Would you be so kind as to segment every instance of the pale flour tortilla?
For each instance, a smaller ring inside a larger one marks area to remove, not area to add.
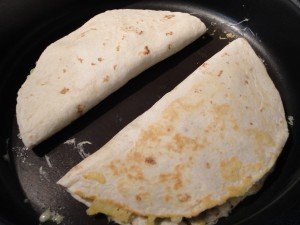
[[[121,87],[132,78],[153,65],[177,52],[195,40],[206,31],[205,25],[197,18],[186,13],[162,11],[121,9],[109,11],[100,14],[94,17],[77,30],[48,46],[37,61],[36,66],[18,92],[17,105],[17,119],[21,137],[26,147],[31,148],[63,128],[82,115],[109,95]]]
[[[281,99],[263,64],[245,39],[239,38],[231,43],[203,64],[173,90],[167,94],[146,112],[137,118],[122,130],[111,140],[99,150],[80,163],[67,173],[58,183],[63,186],[78,200],[84,203],[89,207],[88,214],[92,215],[102,211],[121,223],[128,222],[125,215],[129,214],[135,217],[143,217],[148,218],[148,225],[155,218],[192,218],[213,207],[224,204],[228,199],[245,196],[251,187],[259,181],[272,167],[283,148],[288,136],[287,124]],[[116,208],[124,214],[116,214],[112,207]],[[109,206],[111,211],[105,210]]]

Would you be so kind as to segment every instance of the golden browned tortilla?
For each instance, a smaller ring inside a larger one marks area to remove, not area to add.
[[[174,89],[163,97],[147,111],[129,124],[99,150],[69,171],[58,183],[64,186],[75,198],[88,206],[88,214],[104,213],[116,221],[123,224],[130,223],[133,218],[145,218],[150,225],[158,218],[170,219],[178,223],[183,218],[193,218],[211,208],[226,203],[229,199],[245,196],[254,185],[272,168],[288,137],[288,131],[281,99],[263,64],[245,39],[240,38],[232,42],[202,65]]]

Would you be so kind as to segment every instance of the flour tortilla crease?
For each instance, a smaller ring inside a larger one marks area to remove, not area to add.
[[[38,60],[35,68],[22,86],[18,93],[17,104],[17,119],[22,139],[26,147],[31,148],[52,135],[82,115],[144,70],[177,52],[195,40],[206,31],[205,25],[197,18],[186,13],[163,11],[122,9],[104,12],[94,17],[78,29],[47,47]]]
[[[245,196],[251,187],[270,171],[283,148],[288,136],[288,130],[281,98],[269,76],[264,65],[245,39],[239,38],[231,43],[203,64],[173,90],[167,94],[148,110],[128,125],[99,150],[84,160],[68,172],[58,183],[66,188],[75,198],[88,206],[88,214],[104,213],[123,224],[127,223],[130,216],[147,218],[147,224],[151,224],[155,218],[169,218],[179,220],[183,217],[192,218],[213,207],[224,204],[228,199]]]

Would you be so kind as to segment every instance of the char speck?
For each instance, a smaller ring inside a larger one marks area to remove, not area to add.
[[[148,164],[155,165],[156,163],[155,159],[152,157],[147,157],[146,159],[145,157],[145,162]]]
[[[62,94],[66,94],[69,90],[69,88],[65,88],[65,87],[59,92]]]

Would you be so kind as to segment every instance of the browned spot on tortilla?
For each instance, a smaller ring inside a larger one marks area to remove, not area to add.
[[[107,75],[105,75],[103,79],[103,81],[104,83],[109,81],[109,76]]]
[[[235,62],[236,65],[239,66],[239,62]]]
[[[182,202],[186,202],[190,200],[191,198],[191,196],[187,194],[180,194],[177,196],[179,201]]]
[[[146,199],[149,195],[150,194],[146,192],[142,192],[138,194],[135,196],[135,197],[137,201],[141,201]]]
[[[113,68],[115,71],[117,67],[116,63],[113,67]]]
[[[66,69],[63,69],[63,73],[66,73]]]
[[[145,46],[143,52],[142,53],[143,55],[147,55],[150,54],[150,50],[148,46]]]
[[[152,165],[155,165],[156,163],[155,158],[153,157],[146,157],[145,159],[145,163]]]
[[[250,125],[253,125],[252,121],[251,123],[250,121]]]
[[[226,52],[222,54],[221,57],[228,56],[230,55]]]
[[[103,61],[103,59],[104,58],[100,57],[97,59],[99,62]]]
[[[142,35],[143,33],[142,29],[141,31],[138,32],[139,35]]]
[[[161,173],[159,176],[159,181],[162,182],[166,182],[172,185],[172,188],[175,190],[177,190],[183,187],[182,174],[183,169],[184,171],[185,165],[179,164],[174,167],[174,171],[170,173]]]
[[[229,65],[230,64],[227,60],[226,63],[227,64]]]
[[[158,140],[161,136],[165,135],[166,133],[159,125],[153,124],[155,125],[150,125],[149,128],[141,133],[139,141],[141,144],[142,145],[147,144],[147,142],[153,143]]]
[[[108,164],[109,170],[110,168],[113,173],[113,175],[118,176],[119,176],[120,172],[117,166],[119,162],[120,161],[111,161],[109,165]]]
[[[245,80],[244,82],[245,84],[249,84],[248,80]]]
[[[93,66],[97,65],[96,64],[92,62],[91,65]]]
[[[243,175],[243,166],[241,161],[236,157],[233,157],[228,160],[224,160],[220,162],[220,168],[223,179],[227,180],[225,181],[235,182],[241,179]]]
[[[258,146],[264,146],[271,147],[275,145],[275,143],[272,137],[266,132],[253,128],[249,129],[247,129],[247,134],[253,136],[255,139]]]
[[[104,42],[101,44],[104,46],[107,44]]]
[[[77,113],[82,114],[84,110],[85,106],[80,104],[78,105],[77,106]]]
[[[116,51],[120,51],[120,45],[119,44],[116,48]]]
[[[209,63],[205,62],[201,65],[203,68],[207,68],[206,67],[208,64]]]
[[[196,140],[183,135],[181,135],[177,133],[177,134],[174,135],[172,139],[173,141],[168,145],[168,149],[172,151],[180,153],[180,152],[185,151],[190,151],[190,150],[194,151],[199,150],[204,147],[204,146],[196,141]]]
[[[169,195],[165,195],[164,197],[164,201],[167,202],[168,202],[173,198]]]
[[[30,96],[34,96],[31,92]]]
[[[134,151],[130,152],[126,155],[126,160],[137,162],[140,162],[144,160],[144,157],[140,152]]]
[[[231,118],[230,121],[231,121],[233,130],[235,131],[239,130],[239,127],[237,121],[233,118]]]
[[[122,35],[122,40],[124,40],[126,36],[124,35]]]
[[[234,196],[240,196],[245,194],[248,189],[248,188],[252,181],[252,178],[249,176],[246,177],[242,180],[240,185],[238,186],[231,186],[227,187],[227,191],[229,195]]]
[[[209,169],[211,168],[210,163],[206,162],[206,168]]]
[[[79,196],[81,198],[87,201],[94,201],[96,198],[97,197],[92,195],[90,196],[85,195],[82,191],[78,190],[74,192],[74,194]]]
[[[260,112],[263,112],[264,110],[263,106],[260,110]]]
[[[168,49],[170,50],[172,46],[172,44],[168,44]]]
[[[131,165],[133,166],[130,166],[126,173],[126,174],[129,179],[138,180],[143,180],[144,178],[141,167],[140,167],[136,165]]]
[[[66,94],[69,90],[69,88],[65,88],[65,87],[59,92],[62,94]]]
[[[141,201],[143,199],[139,196],[141,195],[136,195],[135,197],[137,201]]]
[[[169,19],[173,18],[174,17],[176,16],[173,14],[169,14],[171,15],[165,15],[164,18]]]
[[[218,74],[216,75],[219,77],[223,74],[223,70],[220,70]]]
[[[81,64],[83,61],[83,59],[79,57],[77,57],[78,60]]]
[[[167,32],[166,35],[167,36],[173,35],[173,32],[171,31],[169,32]]]

